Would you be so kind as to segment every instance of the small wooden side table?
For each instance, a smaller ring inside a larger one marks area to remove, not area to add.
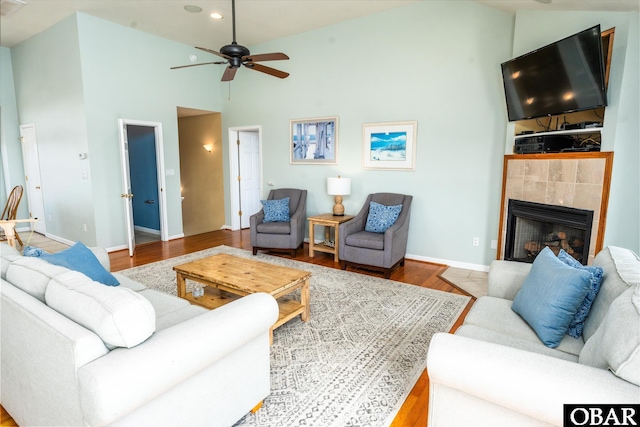
[[[316,251],[334,254],[334,261],[339,262],[339,225],[350,220],[355,217],[353,215],[335,216],[331,213],[308,217],[309,225],[309,256],[314,258],[314,252]],[[315,237],[314,228],[316,225],[325,226],[325,241],[322,243],[316,245],[314,238]],[[330,230],[333,226],[334,230],[334,247],[324,244],[328,241],[330,241]]]

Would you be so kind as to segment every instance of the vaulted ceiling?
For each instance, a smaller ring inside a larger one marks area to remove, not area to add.
[[[46,29],[77,11],[83,12],[107,20],[189,45],[209,47],[216,49],[232,40],[231,0],[18,0],[0,0],[3,15],[0,19],[0,46],[11,47]],[[249,46],[387,10],[420,1],[433,0],[236,0],[237,42]],[[639,10],[639,0],[551,0],[551,4],[544,4],[550,0],[475,0],[479,3],[510,13],[520,9],[547,10],[622,11]],[[214,11],[225,16],[220,20],[214,20],[209,16]],[[197,7],[201,12],[190,12],[185,9],[188,5]]]

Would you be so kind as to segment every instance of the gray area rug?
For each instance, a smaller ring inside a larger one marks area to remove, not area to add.
[[[435,332],[448,332],[470,300],[468,296],[462,296],[364,275],[262,254],[255,256],[244,250],[222,246],[126,270],[121,273],[150,287],[176,295],[176,278],[172,266],[219,253],[226,253],[312,272],[310,284],[311,304],[311,320],[303,323],[299,317],[274,330],[274,342],[271,348],[271,394],[265,400],[262,408],[254,414],[248,413],[236,426],[290,427],[299,425],[325,427],[366,426],[389,426],[425,367],[429,343]]]

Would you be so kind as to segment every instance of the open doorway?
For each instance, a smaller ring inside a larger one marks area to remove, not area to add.
[[[158,171],[156,156],[156,143],[154,127],[145,126],[127,125],[127,130],[129,145],[128,151],[130,166],[131,191],[134,195],[132,202],[135,240],[136,244],[141,244],[161,240],[159,197],[160,190],[157,179]]]
[[[182,201],[182,214],[183,232],[186,237],[221,229],[225,224],[225,209],[221,113],[209,111],[178,107],[178,124],[180,171],[180,185]]]
[[[168,241],[168,230],[166,206],[164,171],[164,155],[161,123],[122,119],[118,119],[119,123],[123,180],[123,191],[121,195],[124,204],[127,240],[130,256],[134,255],[136,243],[136,221],[139,229],[158,231],[161,241]],[[157,214],[160,224],[147,222],[144,213],[152,213]],[[136,216],[134,206],[134,197],[136,201],[136,205],[140,206]],[[134,194],[133,182],[137,184]],[[130,156],[130,150],[134,153]]]

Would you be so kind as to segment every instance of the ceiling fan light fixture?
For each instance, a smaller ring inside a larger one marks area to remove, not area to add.
[[[219,20],[224,18],[224,17],[221,13],[217,12],[214,12],[210,14],[210,17],[213,19]]]
[[[198,13],[202,12],[203,9],[200,7],[196,5],[185,5],[184,8],[187,12],[194,13]]]

